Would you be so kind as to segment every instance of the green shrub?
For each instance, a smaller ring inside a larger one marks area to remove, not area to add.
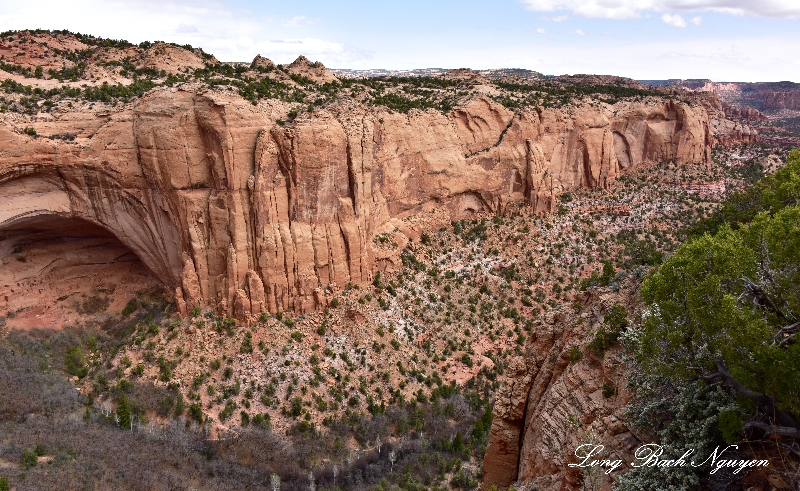
[[[23,449],[23,453],[22,466],[27,469],[29,469],[37,465],[38,461],[38,457],[37,453],[33,450]]]
[[[588,349],[598,357],[603,357],[606,351],[616,344],[619,337],[619,333],[607,330],[601,326],[596,333],[592,341],[587,346]]]
[[[450,483],[454,488],[467,489],[472,489],[477,488],[480,484],[476,478],[469,473],[463,469],[459,469],[453,476]]]
[[[272,426],[270,417],[268,413],[263,414],[256,414],[252,420],[252,424],[257,427],[264,429],[268,429]]]
[[[65,368],[68,374],[82,378],[86,376],[89,370],[87,358],[83,350],[80,346],[74,346],[67,349],[65,356]]]
[[[743,425],[743,419],[739,413],[731,410],[725,410],[720,413],[718,417],[718,423],[720,431],[725,441],[731,444],[735,443],[741,440]]]
[[[137,309],[138,305],[138,303],[136,299],[131,299],[126,305],[123,309],[121,315],[124,317],[126,317],[132,313]]]
[[[240,348],[240,353],[246,354],[253,353],[254,350],[252,342],[252,334],[247,332]]]
[[[131,417],[133,413],[132,406],[127,398],[123,392],[119,397],[116,413],[119,423],[119,427],[125,429],[129,429],[131,422]]]
[[[182,395],[179,394],[176,401],[175,410],[175,415],[179,417],[183,415],[185,411],[185,402]]]
[[[118,381],[117,387],[118,391],[123,392],[130,392],[134,387],[134,383],[128,380],[123,378]]]
[[[202,410],[201,403],[197,402],[190,405],[189,408],[189,414],[197,423],[201,423],[203,419],[203,415]]]
[[[576,363],[582,359],[583,357],[583,352],[580,347],[576,346],[575,346],[571,349],[569,358],[570,362],[571,363]]]
[[[609,328],[613,332],[621,333],[628,325],[628,313],[624,306],[616,303],[604,317],[604,322]]]
[[[0,491],[10,491],[10,486],[8,478],[3,476],[0,476]]]
[[[230,398],[226,403],[225,407],[219,414],[220,421],[224,421],[230,417],[233,413],[237,406],[235,402]]]

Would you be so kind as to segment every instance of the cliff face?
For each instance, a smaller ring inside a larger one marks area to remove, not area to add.
[[[236,96],[198,89],[161,88],[151,92],[129,108],[113,114],[90,115],[65,113],[33,125],[41,136],[77,132],[75,143],[28,137],[8,118],[0,131],[0,230],[44,217],[85,220],[110,232],[134,253],[167,286],[174,289],[177,303],[183,312],[196,305],[212,306],[219,312],[245,321],[263,311],[292,310],[303,313],[325,305],[330,293],[347,284],[368,282],[376,271],[398,266],[401,247],[418,232],[405,218],[432,207],[445,207],[453,219],[481,211],[499,212],[510,203],[525,203],[537,211],[551,210],[558,194],[580,187],[606,187],[627,168],[646,160],[709,164],[712,139],[705,110],[669,101],[658,103],[620,103],[610,108],[526,109],[515,113],[487,99],[477,98],[449,114],[415,111],[405,114],[355,105],[304,113],[288,125],[279,120],[289,109],[280,103],[256,106]],[[400,247],[390,251],[372,246],[374,237],[393,233]]]
[[[800,110],[800,91],[793,91],[791,92],[776,92],[767,94],[764,100],[764,105],[765,109],[780,110],[786,109],[793,110]]]
[[[716,94],[725,105],[743,106],[741,115],[742,119],[760,120],[760,116],[752,112],[753,108],[772,113],[783,110],[800,110],[800,84],[789,82],[738,83],[713,82],[709,80],[682,81],[676,80],[671,85],[679,86],[700,92],[708,92]],[[730,117],[737,117],[735,114]]]
[[[625,424],[622,415],[627,400],[622,362],[615,351],[608,352],[601,359],[582,347],[602,323],[603,316],[616,303],[626,304],[632,297],[632,292],[625,287],[620,293],[594,289],[583,295],[581,309],[568,308],[550,312],[537,322],[524,353],[510,364],[498,393],[493,412],[493,422],[483,468],[483,490],[495,485],[503,489],[517,482],[524,483],[527,489],[554,491],[571,488],[582,479],[582,469],[566,466],[571,462],[576,462],[575,449],[583,443],[603,444],[605,453],[597,458],[631,459],[631,451],[638,443],[637,438]],[[610,490],[614,475],[595,475],[599,489]],[[578,360],[573,351],[578,350],[581,355]],[[613,387],[613,395],[607,391]]]
[[[728,119],[712,117],[710,120],[711,128],[717,142],[721,145],[730,145],[754,143],[758,142],[758,131],[746,124],[737,121],[733,121]]]

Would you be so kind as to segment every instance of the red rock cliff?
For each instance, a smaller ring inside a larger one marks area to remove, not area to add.
[[[301,114],[294,122],[282,125],[289,106],[276,102],[256,106],[238,97],[200,89],[163,88],[152,91],[126,110],[89,117],[68,113],[35,125],[39,133],[80,133],[74,143],[28,137],[10,118],[0,128],[0,229],[44,216],[83,219],[106,229],[139,256],[143,263],[175,292],[177,303],[183,312],[196,305],[212,306],[219,312],[245,320],[263,311],[291,310],[305,312],[324,305],[331,292],[347,284],[368,282],[376,271],[397,266],[400,249],[388,253],[373,248],[373,238],[380,233],[408,233],[401,220],[429,206],[445,206],[453,218],[477,211],[499,212],[510,203],[525,203],[537,211],[551,210],[558,194],[580,187],[606,187],[627,168],[646,160],[709,164],[712,138],[705,109],[664,100],[608,106],[511,111],[488,99],[478,98],[449,113],[411,111],[408,115],[354,104]]]

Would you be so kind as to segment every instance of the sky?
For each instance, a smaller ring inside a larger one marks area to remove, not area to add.
[[[61,29],[134,42],[159,40],[201,47],[223,61],[250,61],[258,53],[278,63],[289,63],[301,54],[332,68],[383,68],[390,69],[439,68],[525,68],[551,75],[589,73],[625,76],[640,80],[703,78],[719,81],[800,81],[800,0],[280,0],[0,0],[0,31],[24,29]]]

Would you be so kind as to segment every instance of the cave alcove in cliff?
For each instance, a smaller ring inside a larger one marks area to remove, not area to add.
[[[85,220],[52,214],[41,214],[16,220],[0,229],[0,310],[8,327],[31,328],[57,328],[72,324],[80,317],[108,314],[119,314],[126,303],[140,292],[160,289],[163,283],[147,268],[136,254],[113,234],[104,228]]]

